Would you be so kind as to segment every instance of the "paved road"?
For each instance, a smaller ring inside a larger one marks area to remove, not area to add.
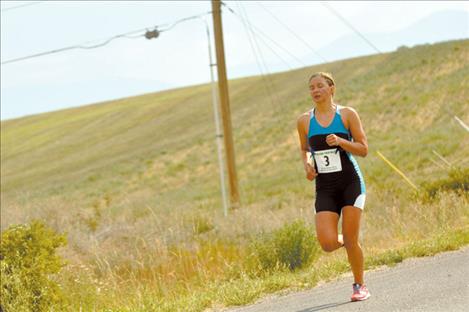
[[[460,250],[439,254],[433,257],[408,259],[392,268],[384,268],[372,271],[366,273],[366,280],[372,296],[369,300],[362,302],[350,302],[352,277],[347,277],[322,285],[310,290],[277,297],[263,299],[257,304],[227,310],[231,312],[258,312],[262,311],[285,312],[340,311],[457,311],[469,311],[469,247]]]

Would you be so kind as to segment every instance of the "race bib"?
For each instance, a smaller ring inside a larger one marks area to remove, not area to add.
[[[342,171],[341,159],[339,150],[335,148],[331,149],[314,152],[314,159],[316,163],[318,169],[318,173],[326,173],[337,172]]]

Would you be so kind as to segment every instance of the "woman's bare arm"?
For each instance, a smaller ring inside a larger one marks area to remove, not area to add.
[[[304,113],[298,118],[297,123],[297,129],[299,137],[300,143],[300,150],[301,158],[303,162],[304,168],[306,175],[307,180],[313,180],[317,175],[315,169],[308,162],[308,154],[309,150],[307,136],[307,130],[309,118],[309,113]]]
[[[368,152],[368,148],[367,139],[357,112],[353,109],[349,107],[342,108],[342,114],[346,122],[346,128],[347,126],[352,136],[353,141],[349,141],[332,134],[326,137],[326,142],[331,146],[339,146],[346,151],[358,156],[365,157]]]

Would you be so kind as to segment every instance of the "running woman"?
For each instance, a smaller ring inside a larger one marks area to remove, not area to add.
[[[365,157],[368,151],[367,139],[357,112],[352,108],[338,105],[333,100],[335,89],[335,83],[333,78],[329,73],[319,72],[312,75],[309,80],[309,89],[314,105],[313,109],[303,114],[298,118],[297,125],[301,148],[301,154],[307,179],[311,181],[316,178],[315,220],[317,237],[323,250],[327,252],[331,252],[343,246],[345,246],[354,278],[352,301],[361,301],[369,298],[370,294],[364,283],[364,262],[362,250],[358,241],[361,215],[365,204],[365,187],[364,180],[357,163],[353,155]],[[338,235],[338,222],[342,213],[342,235]]]

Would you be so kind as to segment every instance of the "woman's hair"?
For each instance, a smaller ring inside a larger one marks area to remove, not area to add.
[[[324,78],[329,86],[335,86],[335,83],[333,78],[331,74],[326,72],[317,72],[313,74],[312,74],[308,81],[308,83],[310,83],[312,79],[319,76],[320,77]]]

